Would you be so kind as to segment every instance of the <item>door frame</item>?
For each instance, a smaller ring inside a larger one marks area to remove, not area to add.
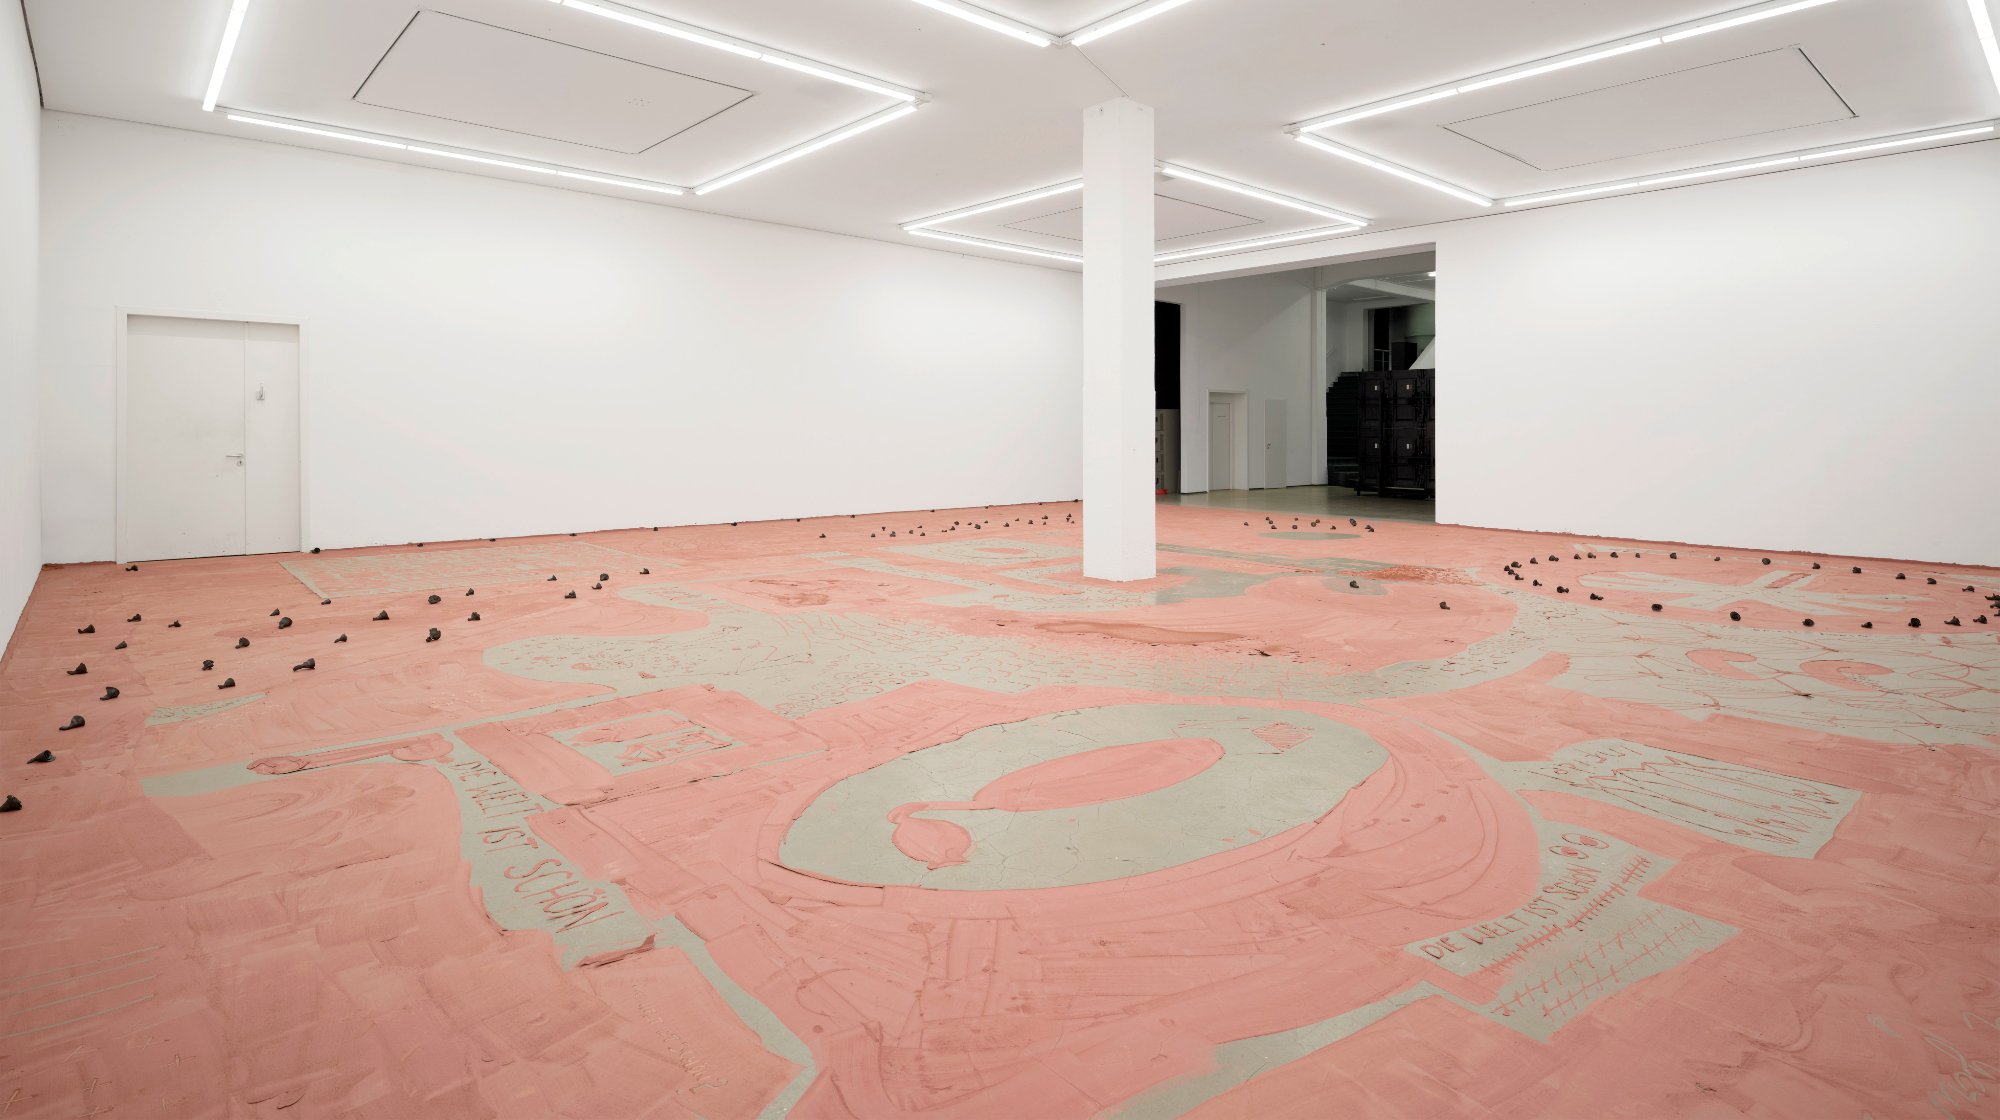
[[[1206,471],[1205,483],[1209,483],[1208,490],[1213,490],[1213,464],[1208,462],[1210,416],[1210,406],[1219,402],[1229,405],[1231,413],[1230,427],[1231,435],[1230,490],[1248,490],[1252,488],[1249,481],[1249,408],[1250,394],[1246,391],[1211,390],[1203,410],[1203,459]]]
[[[114,561],[120,564],[131,562],[127,552],[126,501],[130,486],[127,475],[130,465],[127,449],[128,423],[127,401],[129,380],[128,353],[129,318],[136,316],[295,326],[298,332],[298,384],[299,420],[298,424],[300,551],[309,551],[313,546],[309,508],[309,434],[308,321],[301,317],[153,308],[119,305],[113,310],[115,430],[114,439]]]

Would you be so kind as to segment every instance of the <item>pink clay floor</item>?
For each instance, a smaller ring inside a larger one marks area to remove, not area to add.
[[[1161,576],[1132,586],[1082,580],[1076,506],[1057,504],[166,563],[47,570],[0,668],[0,788],[24,804],[0,819],[5,871],[0,973],[0,1117],[1456,1117],[1980,1117],[2000,1110],[2000,632],[1995,571],[1177,507],[1160,509]]]

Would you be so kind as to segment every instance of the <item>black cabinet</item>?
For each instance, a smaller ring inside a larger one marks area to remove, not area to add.
[[[1434,413],[1433,370],[1404,370],[1360,374],[1358,429],[1359,438],[1357,490],[1387,496],[1432,497],[1434,489]]]

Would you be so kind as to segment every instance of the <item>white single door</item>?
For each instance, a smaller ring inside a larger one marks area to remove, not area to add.
[[[125,407],[126,425],[122,469],[120,560],[157,560],[291,550],[299,547],[298,442],[298,342],[297,327],[137,315],[127,318]]]
[[[1233,411],[1230,403],[1213,401],[1210,405],[1208,430],[1209,444],[1209,490],[1232,490],[1233,438]]]
[[[1265,453],[1266,457],[1265,476],[1267,488],[1282,488],[1288,486],[1286,464],[1287,459],[1286,442],[1286,406],[1283,400],[1269,400],[1267,404]]]

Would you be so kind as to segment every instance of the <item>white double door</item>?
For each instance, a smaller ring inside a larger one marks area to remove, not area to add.
[[[154,560],[291,551],[300,548],[299,328],[295,325],[133,315],[126,317],[125,433],[121,461],[119,560]]]

